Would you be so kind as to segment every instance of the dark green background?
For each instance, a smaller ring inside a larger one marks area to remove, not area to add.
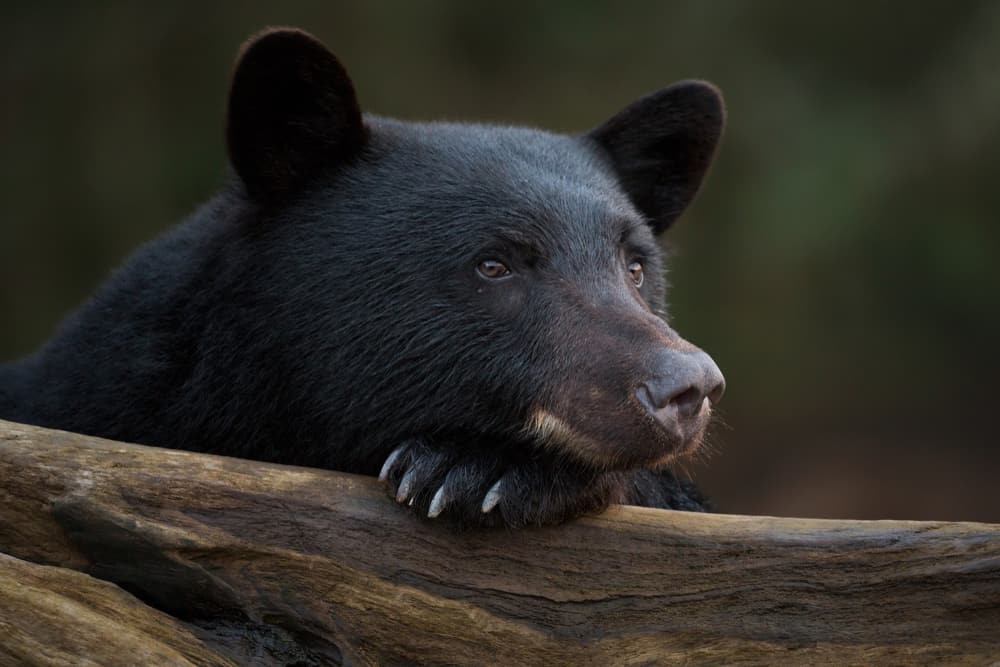
[[[470,119],[530,124],[561,130],[587,129],[639,95],[681,78],[710,78],[726,92],[730,114],[729,131],[703,196],[671,235],[674,324],[684,335],[713,353],[730,382],[709,464],[689,468],[726,510],[787,515],[1000,520],[1000,465],[995,422],[1000,336],[1000,2],[798,2],[717,0],[685,3],[284,2],[281,9],[237,3],[2,3],[0,25],[0,359],[27,353],[137,245],[187,214],[221,184],[225,166],[222,121],[230,64],[243,38],[269,24],[298,24],[323,38],[349,66],[366,109],[409,119]]]

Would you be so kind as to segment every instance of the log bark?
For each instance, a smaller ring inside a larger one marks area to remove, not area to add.
[[[127,591],[107,630],[135,615],[135,632],[143,631],[151,614],[169,615],[162,631],[175,627],[207,652],[240,664],[644,664],[989,664],[1000,659],[1000,526],[991,524],[887,521],[864,522],[693,514],[621,506],[559,527],[459,534],[401,511],[371,478],[126,444],[0,421],[0,550],[23,560],[80,571]],[[70,634],[100,622],[68,612],[58,619]],[[0,610],[18,596],[0,584]],[[52,586],[63,591],[64,569],[52,572]],[[38,647],[37,636],[14,640]]]

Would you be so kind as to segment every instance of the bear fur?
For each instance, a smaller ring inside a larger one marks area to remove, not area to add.
[[[692,485],[671,473],[670,462],[698,446],[721,385],[680,419],[638,388],[653,372],[671,378],[698,351],[666,325],[663,257],[657,239],[685,209],[699,188],[722,131],[724,111],[718,90],[703,82],[681,82],[639,100],[591,132],[573,137],[525,128],[453,123],[408,123],[361,113],[351,81],[339,61],[317,40],[298,30],[277,29],[250,39],[237,61],[229,99],[227,141],[234,173],[227,187],[180,225],[138,250],[34,355],[0,367],[0,417],[119,440],[374,475],[381,474],[399,503],[457,526],[550,524],[618,502],[697,510],[705,503]]]

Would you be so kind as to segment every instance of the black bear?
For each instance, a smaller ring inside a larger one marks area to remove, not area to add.
[[[142,248],[31,357],[0,367],[0,414],[3,418],[128,441],[382,476],[397,502],[460,527],[553,523],[618,502],[687,509],[702,508],[698,492],[667,468],[673,459],[697,448],[725,382],[715,362],[665,324],[665,269],[656,238],[671,226],[698,191],[722,131],[725,110],[717,89],[701,81],[680,82],[640,99],[589,133],[571,137],[527,128],[451,123],[409,123],[361,113],[351,81],[339,61],[316,39],[301,31],[276,28],[249,41],[238,58],[228,102],[227,143],[234,174],[228,186],[180,226]]]

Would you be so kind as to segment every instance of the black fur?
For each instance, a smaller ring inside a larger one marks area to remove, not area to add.
[[[412,471],[404,500],[425,515],[436,491],[447,480],[449,498],[441,517],[459,525],[549,523],[622,502],[700,510],[704,503],[691,485],[677,480],[664,464],[702,435],[683,442],[661,430],[632,397],[648,358],[661,348],[691,348],[664,323],[664,268],[655,235],[668,227],[697,191],[721,131],[723,108],[715,88],[696,82],[678,84],[639,101],[591,133],[577,138],[528,129],[465,124],[407,123],[360,114],[352,86],[339,62],[308,34],[285,30],[266,33],[247,46],[234,74],[228,126],[229,151],[236,173],[229,186],[178,227],[142,248],[31,357],[0,367],[0,417],[139,443],[374,474],[397,447],[402,447],[387,475],[393,495],[406,471]],[[482,260],[499,258],[513,271],[509,278],[489,281],[476,271]],[[494,512],[481,512],[484,493],[503,476],[503,495]],[[645,266],[645,283],[636,290],[625,265],[637,257]],[[564,423],[573,437],[551,429]]]

